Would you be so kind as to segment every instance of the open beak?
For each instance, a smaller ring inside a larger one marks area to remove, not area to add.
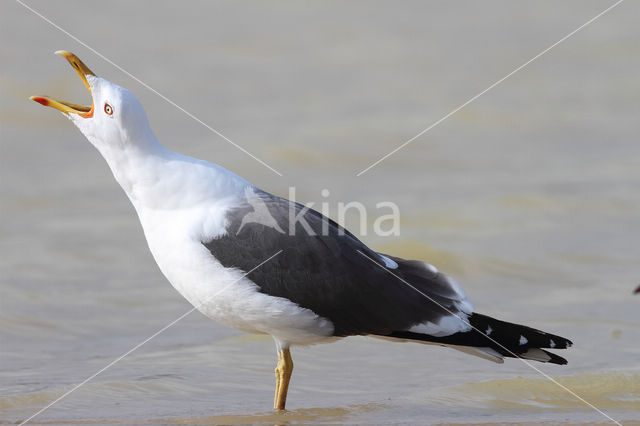
[[[45,96],[33,96],[29,98],[45,106],[48,106],[56,109],[66,114],[73,113],[85,118],[89,118],[93,116],[94,107],[93,106],[93,101],[91,106],[85,106],[59,100]],[[96,76],[77,56],[70,52],[61,50],[54,53],[65,58],[74,68],[91,94],[91,89],[86,77],[88,75]]]

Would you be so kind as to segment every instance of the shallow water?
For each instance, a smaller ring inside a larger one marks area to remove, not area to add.
[[[26,99],[39,92],[79,103],[89,98],[74,72],[52,51],[73,50],[98,74],[132,89],[144,103],[157,136],[172,149],[219,163],[269,191],[284,195],[295,185],[299,201],[329,202],[335,218],[337,202],[360,201],[370,209],[363,240],[377,250],[429,261],[459,279],[480,312],[554,332],[573,339],[568,366],[534,365],[615,419],[631,424],[640,420],[640,295],[631,295],[640,280],[640,157],[638,107],[640,102],[637,3],[627,1],[361,177],[355,174],[607,7],[602,2],[547,2],[524,5],[510,2],[389,3],[190,3],[179,9],[174,2],[53,3],[37,1],[27,3],[284,174],[280,178],[15,2],[2,5],[1,156],[0,274],[2,289],[0,328],[2,343],[0,422],[25,419],[190,309],[161,275],[148,252],[134,212],[99,155],[65,118]],[[269,337],[244,335],[194,312],[35,418],[33,423],[267,423],[607,423],[607,419],[517,359],[498,365],[444,348],[387,342],[358,336],[327,345],[293,349],[295,366],[286,414],[271,412],[275,351]],[[401,234],[395,238],[372,235],[376,202],[394,201],[401,210]],[[348,228],[359,229],[357,218],[347,217]]]

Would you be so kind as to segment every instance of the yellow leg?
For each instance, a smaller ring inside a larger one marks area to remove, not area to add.
[[[288,348],[278,352],[278,363],[275,371],[276,381],[276,385],[274,401],[274,409],[279,410],[284,410],[285,408],[288,389],[289,384],[293,369],[293,362]]]

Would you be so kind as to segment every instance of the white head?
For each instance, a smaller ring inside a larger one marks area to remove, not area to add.
[[[31,99],[43,105],[57,109],[67,116],[80,130],[95,147],[107,158],[110,152],[117,151],[126,151],[132,148],[143,148],[156,142],[155,138],[150,128],[146,114],[141,104],[135,96],[128,90],[97,76],[75,55],[66,51],[58,51],[57,54],[67,59],[78,73],[92,96],[92,106],[84,106],[62,101],[45,96],[32,96]]]
[[[163,206],[193,204],[212,197],[221,197],[235,194],[235,189],[228,189],[224,185],[236,184],[243,188],[250,184],[216,165],[175,153],[165,148],[154,136],[141,103],[130,91],[95,75],[75,54],[61,50],[57,54],[67,59],[77,72],[92,96],[92,106],[84,106],[43,96],[31,96],[32,100],[60,111],[73,122],[102,155],[119,183],[136,206]],[[190,191],[184,191],[184,179],[190,179]],[[172,162],[172,168],[165,167]]]

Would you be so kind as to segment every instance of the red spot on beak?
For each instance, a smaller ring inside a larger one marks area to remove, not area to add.
[[[49,101],[46,97],[36,96],[32,96],[31,98],[32,100],[37,102],[44,106],[49,106]]]

